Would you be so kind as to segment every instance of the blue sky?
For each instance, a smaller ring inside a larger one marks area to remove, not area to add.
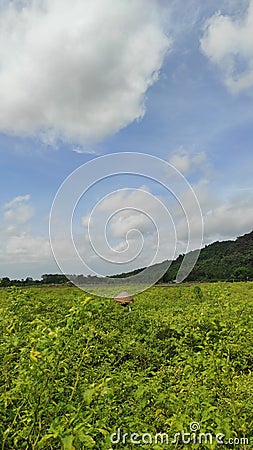
[[[100,156],[121,152],[146,153],[160,158],[174,165],[186,178],[192,186],[199,200],[204,220],[204,244],[215,240],[231,239],[252,230],[252,209],[253,65],[253,2],[232,0],[218,2],[182,1],[163,2],[134,0],[130,2],[105,0],[68,2],[56,0],[41,2],[34,0],[30,4],[22,1],[0,1],[0,97],[1,215],[0,276],[19,278],[28,276],[39,277],[44,273],[59,272],[50,249],[48,233],[49,212],[56,192],[67,176],[81,165]],[[178,235],[178,253],[186,248],[185,230],[177,211],[161,188],[142,178],[122,176],[97,185],[79,207],[76,217],[77,231],[83,254],[88,255],[85,218],[104,194],[112,192],[112,208],[127,207],[127,193],[123,200],[117,189],[130,188],[128,195],[136,208],[146,203],[137,196],[133,197],[131,189],[141,188],[162,200],[174,214]],[[123,218],[118,217],[118,222],[111,227],[111,246],[124,246],[125,240],[118,228]],[[131,224],[138,228],[138,219],[144,236],[152,242],[152,232],[143,218],[134,216]],[[141,267],[150,262],[148,248],[140,258],[136,258],[130,267]],[[95,258],[92,266],[95,273],[100,270],[101,263]],[[164,246],[159,259],[166,259],[170,249]],[[154,219],[159,222],[159,211],[153,208]],[[134,248],[139,237],[134,236],[130,242]],[[115,273],[122,270],[117,265],[109,270]],[[168,223],[168,241],[172,229]],[[98,222],[104,217],[100,210]],[[68,269],[74,273],[75,264]],[[60,237],[64,248],[64,236]],[[66,245],[65,257],[69,251]]]

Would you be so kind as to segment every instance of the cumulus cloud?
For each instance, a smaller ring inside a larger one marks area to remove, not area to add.
[[[49,241],[45,237],[39,236],[34,236],[27,233],[21,233],[17,235],[11,236],[7,242],[5,252],[6,250],[6,255],[10,258],[14,257],[16,262],[39,261],[43,258],[48,258],[50,255],[50,248]]]
[[[148,187],[142,190],[127,189],[118,191],[111,195],[112,202],[110,207],[109,197],[104,199],[96,210],[92,221],[91,234],[87,237],[86,228],[89,218],[89,213],[81,219],[84,229],[83,233],[77,232],[74,236],[74,240],[80,255],[89,266],[90,270],[105,275],[130,270],[150,264],[158,246],[157,234],[152,222],[141,211],[148,213],[156,223],[159,231],[159,251],[153,262],[161,261],[173,257],[175,241],[174,229],[166,211],[161,207],[160,200],[168,208],[176,227],[177,236],[176,247],[176,254],[185,253],[187,248],[188,230],[184,214],[180,205],[170,201],[165,195],[152,199]],[[33,229],[30,221],[17,222],[15,216],[2,220],[0,250],[0,275],[21,274],[25,271],[26,275],[38,276],[43,273],[60,271],[54,264],[47,234],[41,235]],[[228,192],[224,195],[207,180],[202,179],[193,187],[201,206],[204,222],[204,244],[217,240],[232,239],[252,229],[252,191],[247,191],[233,196]],[[67,268],[67,273],[88,273],[84,269],[80,271],[80,265],[73,257],[73,247],[71,242],[64,238],[59,238],[57,244],[62,260],[66,260]],[[198,217],[191,217],[191,249],[196,248],[199,236]],[[13,208],[22,202],[28,206],[30,202],[28,195],[17,197],[4,205]],[[184,196],[185,201],[189,206],[189,211],[195,211],[191,205],[192,197],[189,191],[185,191]],[[107,263],[98,256],[92,248],[90,238],[95,247],[104,258],[115,263]],[[108,223],[108,232],[106,237],[104,225],[114,211],[118,211]],[[127,232],[134,229],[140,232]],[[143,247],[142,242],[141,233],[143,238]],[[109,238],[107,243],[105,237]]]
[[[84,227],[89,227],[87,226],[91,227],[93,223],[92,216],[91,218],[90,214],[88,214],[86,215],[81,218],[81,222]]]
[[[227,195],[225,190],[221,192],[216,188],[214,188],[213,184],[207,180],[202,179],[197,184],[193,186],[194,191],[199,201],[203,217],[204,227],[204,244],[218,240],[231,239],[248,232],[252,231],[253,216],[252,211],[253,191],[249,191],[240,196]],[[184,242],[187,239],[188,231],[179,206],[173,210],[173,216],[177,223],[177,228],[179,239]],[[191,236],[195,239],[199,231],[197,219],[193,216],[191,219]],[[191,198],[189,192],[185,192],[185,199],[191,210]]]
[[[252,213],[252,194],[251,194],[242,198],[232,198],[223,203],[217,201],[216,205],[212,208],[206,211],[204,215],[205,229],[205,236],[207,241],[211,242],[216,239],[220,239],[233,238],[248,232],[252,231],[253,216]]]
[[[87,148],[79,146],[72,148],[72,151],[78,154],[85,154],[83,153],[87,154],[98,155],[99,153],[98,151],[94,150],[91,148]]]
[[[124,210],[112,218],[110,225],[110,229],[112,233],[115,237],[119,237],[124,238],[130,230],[139,230],[143,234],[152,231],[153,225],[148,216],[147,216],[140,211],[132,211]]]
[[[23,196],[18,196],[13,199],[9,202],[4,205],[4,219],[8,222],[12,222],[18,224],[25,224],[32,218],[34,214],[34,210],[33,208],[28,202],[30,199],[30,195],[28,194]]]
[[[205,27],[204,34],[200,42],[201,48],[203,52],[221,71],[225,84],[231,92],[236,93],[253,88],[253,1],[250,0],[248,9],[244,17],[239,17],[233,18],[227,15],[223,15],[219,12],[207,20]]]
[[[159,17],[159,9],[156,1],[133,0],[129,2],[122,0],[76,0],[72,3],[67,0],[33,0],[29,2],[17,0],[5,4],[0,13],[0,96],[1,100],[0,113],[0,129],[10,133],[31,135],[38,132],[43,140],[52,144],[57,138],[82,143],[100,139],[119,130],[131,122],[142,117],[145,111],[145,92],[157,79],[165,55],[172,43],[163,31]]]
[[[113,238],[126,238],[128,231],[137,230],[144,236],[150,233],[156,233],[156,225],[159,229],[159,223],[167,223],[169,220],[169,214],[165,207],[158,197],[152,195],[149,188],[144,185],[137,189],[129,188],[119,190],[106,197],[98,206],[95,212],[95,217],[97,212],[97,223],[100,223],[102,216],[105,224],[107,221],[107,227]],[[138,241],[139,237],[136,233],[136,238]],[[95,220],[94,218],[93,225],[95,225]]]
[[[196,152],[188,150],[182,147],[180,147],[171,155],[169,159],[169,163],[177,169],[184,175],[194,172],[197,170],[204,172],[209,168],[209,164],[207,160],[206,154],[202,151],[203,152]]]
[[[93,210],[92,215],[92,225],[89,236],[85,233],[85,244],[81,250],[82,244],[80,243],[80,253],[89,264],[92,269],[99,268],[99,273],[105,274],[121,272],[123,270],[131,270],[137,267],[141,267],[172,258],[173,256],[175,241],[175,236],[174,229],[169,212],[166,208],[166,201],[162,202],[160,197],[152,195],[149,188],[144,185],[138,189],[132,188],[127,188],[118,190],[105,197]],[[82,224],[86,226],[91,216],[88,214],[82,218]]]
[[[3,205],[3,220],[1,228],[1,233],[2,239],[0,249],[1,259],[7,263],[13,262],[17,264],[37,261],[50,256],[50,249],[48,237],[33,234],[31,230],[31,224],[30,222],[35,213],[35,211],[30,201],[30,194],[25,195],[19,195]]]
[[[5,203],[4,208],[8,208],[8,209],[12,207],[14,207],[12,206],[18,203],[25,202],[30,200],[30,194],[25,194],[27,195],[19,196],[18,196],[14,198],[9,202]]]
[[[115,211],[121,208],[125,208],[129,207],[134,208],[141,209],[146,195],[150,194],[150,190],[147,186],[143,185],[136,189],[128,188],[116,190],[106,197],[98,204],[97,209],[99,211]],[[153,201],[152,204],[153,206]]]

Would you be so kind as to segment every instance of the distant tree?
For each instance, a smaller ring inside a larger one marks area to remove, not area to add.
[[[32,277],[28,277],[24,280],[24,284],[26,285],[30,285],[34,284],[34,281]]]
[[[63,284],[67,282],[68,280],[66,276],[62,274],[44,274],[40,277],[42,278],[42,283],[45,284]]]
[[[11,286],[11,281],[9,277],[3,277],[0,281],[0,286],[2,287],[6,287]]]
[[[233,272],[233,278],[237,281],[246,281],[250,279],[251,279],[252,275],[252,269],[249,267],[242,266],[238,268]]]

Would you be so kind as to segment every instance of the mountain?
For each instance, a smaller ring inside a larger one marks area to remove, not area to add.
[[[253,280],[253,231],[240,237],[239,237],[234,241],[229,241],[215,242],[206,246],[201,250],[199,258],[193,270],[187,280],[198,280],[202,279],[207,281],[224,280],[246,281],[248,279]]]
[[[230,240],[226,241],[218,241],[205,246],[200,252],[199,258],[194,268],[185,281],[240,281],[253,280],[253,231],[240,237],[239,237],[234,241]],[[161,279],[160,282],[167,282],[175,279],[183,259],[184,255],[180,255],[177,259],[172,262],[170,267]],[[128,277],[144,269],[137,269],[135,271],[118,275],[117,277]]]

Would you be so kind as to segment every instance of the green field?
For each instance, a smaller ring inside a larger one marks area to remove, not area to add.
[[[179,449],[183,448],[202,449],[230,448],[245,449],[253,448],[252,432],[253,428],[253,378],[253,283],[211,284],[154,287],[136,297],[132,313],[112,300],[91,296],[75,288],[29,288],[25,290],[14,288],[0,290],[1,308],[1,391],[0,450],[27,449],[77,449]],[[184,444],[181,434],[191,432],[190,443]],[[215,436],[220,433],[224,434],[224,444],[217,444]],[[193,428],[192,422],[199,424],[201,430],[194,432]],[[212,438],[206,436],[200,441],[199,433],[210,433]],[[113,441],[119,443],[111,443],[110,437],[113,432]],[[156,433],[165,433],[162,437]]]

